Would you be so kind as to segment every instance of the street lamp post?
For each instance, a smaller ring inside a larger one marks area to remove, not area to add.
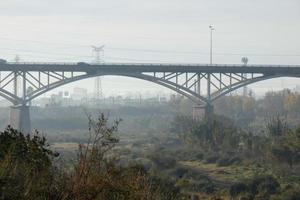
[[[213,52],[213,31],[215,30],[213,26],[211,25],[209,26],[210,30],[210,62],[211,66],[212,64],[213,54],[212,56]]]
[[[212,45],[213,39],[212,35],[213,37],[213,33],[214,27],[211,25],[209,26],[210,30],[210,65],[212,65],[213,53],[213,49]],[[210,103],[211,97],[211,80],[210,73],[208,73],[207,76],[207,96]]]
[[[211,117],[213,108],[211,104],[211,76],[210,72],[207,72],[207,101],[205,114],[209,124],[209,128],[211,124]],[[212,47],[213,41],[213,32],[214,28],[211,24],[209,27],[210,31],[210,65],[214,64],[213,63],[213,45]]]

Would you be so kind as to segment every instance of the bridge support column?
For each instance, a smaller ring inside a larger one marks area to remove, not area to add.
[[[10,109],[10,120],[9,122],[12,127],[24,133],[31,133],[31,126],[30,117],[29,106],[25,105],[18,105],[14,106],[11,106]]]
[[[207,103],[205,107],[205,118],[207,125],[208,129],[208,133],[211,135],[212,134],[213,124],[213,105],[211,103]]]
[[[205,117],[207,120],[211,120],[213,116],[214,112],[214,108],[212,104],[211,103],[207,103],[205,106]]]
[[[197,121],[200,121],[205,118],[205,106],[200,104],[196,104],[195,106],[194,104],[193,111],[193,119]]]

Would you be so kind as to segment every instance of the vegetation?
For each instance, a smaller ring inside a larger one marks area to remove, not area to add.
[[[86,199],[145,199],[176,199],[178,195],[178,190],[169,183],[165,182],[158,178],[150,176],[141,166],[133,165],[125,168],[117,165],[115,158],[109,158],[109,153],[119,140],[114,136],[120,121],[116,121],[112,126],[108,127],[108,120],[103,114],[95,121],[90,117],[89,139],[88,143],[79,145],[77,158],[71,169],[59,168],[53,164],[54,158],[59,155],[50,150],[44,137],[39,136],[37,132],[33,137],[29,135],[25,136],[21,133],[9,127],[5,131],[0,134],[1,143],[0,150],[0,195],[0,199]]]
[[[252,97],[244,97],[234,96],[217,103],[216,107],[223,105],[221,109],[217,108],[218,113],[211,117],[211,121],[195,121],[190,115],[189,102],[181,98],[174,98],[169,105],[160,106],[149,109],[128,107],[119,109],[123,119],[120,127],[120,120],[113,121],[101,113],[96,119],[88,115],[88,122],[84,123],[82,118],[78,118],[81,124],[88,124],[88,131],[81,131],[76,125],[74,130],[69,127],[63,132],[56,135],[50,134],[48,141],[37,132],[27,136],[9,127],[0,133],[0,199],[136,199],[205,199],[236,200],[240,199],[259,200],[293,200],[300,199],[300,117],[296,111],[299,97],[297,93],[286,91],[268,93],[264,99],[256,100]],[[160,115],[155,115],[155,109],[159,110]],[[110,118],[117,116],[113,111]],[[55,144],[48,145],[47,141]]]

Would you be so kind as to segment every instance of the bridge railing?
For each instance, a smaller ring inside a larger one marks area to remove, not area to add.
[[[300,67],[300,65],[285,65],[257,64],[246,65],[240,64],[209,64],[189,63],[108,63],[110,62],[100,64],[81,62],[17,62],[19,63],[13,62],[8,62],[5,64],[14,65],[53,65],[74,66],[123,66],[152,66],[168,66],[173,67],[177,66],[184,67],[189,67],[193,66],[198,67],[196,66],[203,67],[288,67]]]

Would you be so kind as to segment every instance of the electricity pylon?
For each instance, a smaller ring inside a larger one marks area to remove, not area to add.
[[[241,61],[244,65],[246,67],[248,63],[248,61],[249,61],[247,57],[242,57]],[[245,86],[243,88],[243,95],[245,98],[248,94],[248,88],[249,87]],[[247,75],[247,74],[242,74],[245,80],[246,79],[248,78]]]
[[[17,96],[20,92],[20,80],[18,76],[18,74],[16,71],[14,74],[14,94]],[[18,64],[20,60],[20,59],[19,55],[16,55],[14,59],[15,63]]]
[[[104,52],[104,45],[98,47],[96,46],[90,46],[93,48],[93,52],[95,52],[95,63],[98,64],[104,63],[104,58],[103,60]],[[98,102],[99,100],[99,99],[103,97],[102,88],[101,79],[99,76],[95,78],[95,86],[94,90],[95,98]]]

